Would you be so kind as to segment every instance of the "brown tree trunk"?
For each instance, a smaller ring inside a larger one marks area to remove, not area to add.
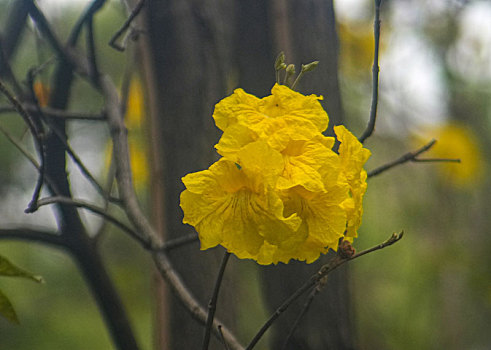
[[[178,237],[193,231],[181,223],[182,213],[178,205],[183,186],[180,179],[187,173],[205,169],[218,157],[213,147],[220,135],[211,118],[214,104],[240,86],[249,92],[261,96],[268,95],[274,83],[273,59],[281,49],[287,51],[289,61],[298,65],[316,60],[321,61],[320,67],[304,79],[300,86],[302,92],[325,95],[325,106],[330,115],[331,125],[342,123],[342,111],[337,76],[337,48],[332,1],[240,0],[148,0],[145,19],[148,32],[144,63],[146,75],[150,80],[150,98],[154,186],[152,203],[157,226],[167,238]],[[350,349],[351,345],[346,271],[332,275],[326,291],[321,294],[293,340],[306,349],[326,349],[328,345],[336,349]],[[222,253],[222,248],[202,252],[195,243],[173,251],[172,258],[186,282],[204,305],[208,302]],[[168,331],[160,329],[159,349],[200,349],[202,329],[173,298],[169,298],[159,319],[168,325]],[[287,295],[313,272],[317,266],[298,263],[279,267],[257,268],[263,277],[266,300],[272,309]],[[236,301],[232,299],[235,294],[231,280],[226,280],[220,298],[217,314],[229,325],[233,322]],[[296,313],[290,312],[282,316],[273,336],[272,350],[281,348],[283,333]],[[226,277],[232,275],[227,267]],[[212,344],[210,348],[220,348]]]
[[[213,147],[219,136],[211,117],[214,104],[230,92],[231,80],[234,74],[232,70],[233,31],[230,27],[233,23],[233,3],[226,1],[205,1],[170,0],[166,1],[148,1],[146,12],[148,35],[148,57],[146,70],[152,78],[151,95],[152,116],[151,121],[153,156],[153,208],[157,226],[168,240],[193,232],[192,228],[182,225],[183,215],[179,206],[179,195],[184,188],[181,179],[185,174],[205,169],[218,157]],[[196,322],[160,282],[158,289],[160,296],[159,325],[157,344],[158,349],[200,349],[204,327]],[[200,252],[197,242],[171,251],[171,258],[179,272],[198,300],[206,306],[213,290],[213,286],[223,252],[222,248]],[[234,309],[232,285],[226,277],[216,315],[230,326],[233,322]],[[210,348],[218,348],[218,344],[211,343]]]

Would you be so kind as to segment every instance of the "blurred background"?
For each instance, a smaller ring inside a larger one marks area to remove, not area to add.
[[[373,153],[365,169],[371,170],[422,146],[434,138],[438,143],[422,157],[459,158],[462,163],[407,163],[370,179],[364,205],[363,223],[354,245],[359,251],[381,242],[393,232],[405,231],[405,238],[394,246],[364,257],[350,264],[349,284],[353,299],[352,314],[356,329],[356,348],[364,349],[489,349],[491,345],[488,328],[491,323],[491,182],[489,178],[491,121],[491,3],[487,1],[427,0],[396,0],[382,3],[382,19],[379,108],[376,133],[364,143]],[[21,349],[110,349],[112,345],[92,298],[70,257],[57,250],[37,244],[1,240],[0,254],[45,278],[46,284],[36,285],[20,280],[0,278],[0,289],[12,300],[20,319],[21,325],[13,325],[0,318],[0,350]],[[362,134],[368,119],[371,95],[371,69],[373,57],[373,2],[368,0],[336,0],[334,4],[339,38],[339,75],[345,123],[356,136]],[[142,349],[151,349],[154,338],[152,324],[154,317],[152,260],[129,239],[108,229],[102,241],[103,256],[128,308]],[[33,224],[56,228],[51,209],[44,207],[34,214],[23,214],[36,180],[36,171],[3,134],[0,139],[0,226]],[[150,178],[146,123],[145,90],[134,68],[128,91],[127,123],[129,128],[137,190],[144,204],[148,197]],[[106,44],[127,16],[120,1],[109,1],[99,14],[96,27],[100,64],[120,85],[134,58],[111,48]],[[81,121],[70,125],[71,143],[92,172],[103,179],[110,166],[109,131]],[[17,76],[25,77],[28,69],[48,60],[51,54],[31,22],[11,64]],[[88,1],[38,0],[60,37],[65,36]],[[103,101],[81,82],[74,86],[72,109],[95,114],[100,113]],[[27,137],[17,115],[1,110],[0,129],[19,140]],[[94,200],[97,195],[70,163],[71,180],[76,198]],[[41,103],[43,94],[49,94],[50,65],[39,77],[36,92]],[[0,30],[5,29],[7,10],[14,1],[0,1]],[[88,226],[96,231],[103,224],[98,217],[83,213]],[[240,321],[243,329],[255,328],[254,321],[245,316]],[[260,298],[253,285],[245,295]],[[0,97],[0,106],[7,106],[6,100]],[[243,275],[253,280],[248,269]],[[259,307],[257,314],[266,314]]]

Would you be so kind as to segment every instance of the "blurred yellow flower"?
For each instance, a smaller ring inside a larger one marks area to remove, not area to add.
[[[194,226],[199,234],[202,249],[207,249],[220,244],[240,258],[255,259],[259,264],[288,263],[292,258],[310,263],[330,249],[336,250],[340,239],[347,232],[350,238],[355,236],[361,220],[362,198],[366,188],[366,174],[362,168],[370,154],[345,127],[336,127],[342,150],[339,155],[332,150],[334,138],[322,135],[328,124],[328,116],[318,101],[322,98],[314,95],[305,96],[277,83],[272,89],[272,95],[260,99],[239,89],[216,105],[213,117],[217,125],[224,133],[215,148],[223,157],[207,170],[186,175],[182,180],[186,188],[181,195],[181,207],[184,213],[183,222]]]
[[[142,125],[145,111],[144,110],[144,94],[143,89],[141,83],[138,79],[133,79],[130,84],[128,94],[125,118],[128,128],[133,129],[140,129],[144,126]]]
[[[147,155],[147,149],[144,120],[145,113],[144,106],[144,95],[141,83],[138,79],[132,79],[129,87],[128,98],[125,116],[125,123],[128,129],[128,137],[130,161],[134,182],[137,189],[142,189],[148,184],[149,174],[149,167]],[[112,150],[112,145],[109,144],[106,151],[106,168],[108,168],[111,160]]]
[[[340,67],[342,72],[347,75],[353,77],[361,74],[365,74],[368,77],[370,73],[370,69],[373,63],[374,38],[373,33],[373,24],[370,20],[365,22],[355,22],[345,23],[341,22],[337,23],[337,29],[339,37],[340,47]]]
[[[450,122],[441,126],[426,130],[425,134],[437,140],[436,144],[431,148],[427,155],[428,158],[433,158],[460,159],[461,163],[446,162],[438,165],[438,171],[443,180],[457,187],[472,187],[478,185],[481,181],[484,170],[484,163],[477,136],[471,129],[460,123],[456,122]]]

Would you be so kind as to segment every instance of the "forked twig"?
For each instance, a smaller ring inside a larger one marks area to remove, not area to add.
[[[368,178],[378,175],[398,165],[408,162],[460,162],[460,159],[431,158],[425,158],[423,159],[417,158],[419,155],[431,149],[437,141],[433,138],[430,142],[415,151],[406,153],[399,158],[393,161],[383,165],[368,172],[367,175]]]
[[[106,220],[112,223],[117,227],[121,229],[135,239],[141,243],[144,248],[149,249],[151,245],[144,238],[135,231],[115,217],[110,214],[105,210],[83,200],[78,200],[66,197],[60,196],[54,196],[52,197],[43,198],[38,201],[38,207],[51,204],[59,203],[85,209],[97,215],[102,217]]]
[[[128,30],[132,22],[140,12],[144,6],[145,0],[140,0],[137,4],[121,27],[111,38],[109,42],[109,45],[113,48],[121,52],[125,51],[125,47],[116,43],[116,42],[122,34]]]
[[[230,348],[229,348],[222,331],[222,325],[218,325],[217,328],[219,333],[219,337],[221,341],[224,346],[225,350],[230,350]]]
[[[345,263],[377,250],[379,250],[398,242],[403,236],[403,232],[398,234],[394,233],[385,241],[373,247],[351,256],[340,254],[341,251],[326,264],[321,267],[318,272],[314,275],[300,287],[288,298],[281,304],[265,323],[254,337],[246,348],[246,350],[252,350],[264,334],[278,317],[295,301],[308,290],[317,284],[332,271]]]

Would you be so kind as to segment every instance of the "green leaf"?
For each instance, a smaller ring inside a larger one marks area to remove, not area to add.
[[[0,291],[0,315],[4,317],[9,321],[16,324],[19,324],[19,321],[15,311],[11,303],[7,297],[3,294],[1,290]]]
[[[42,277],[34,275],[31,273],[23,269],[18,267],[13,264],[7,259],[0,255],[0,276],[16,277],[20,277],[29,279],[39,283],[43,283],[44,281]]]

